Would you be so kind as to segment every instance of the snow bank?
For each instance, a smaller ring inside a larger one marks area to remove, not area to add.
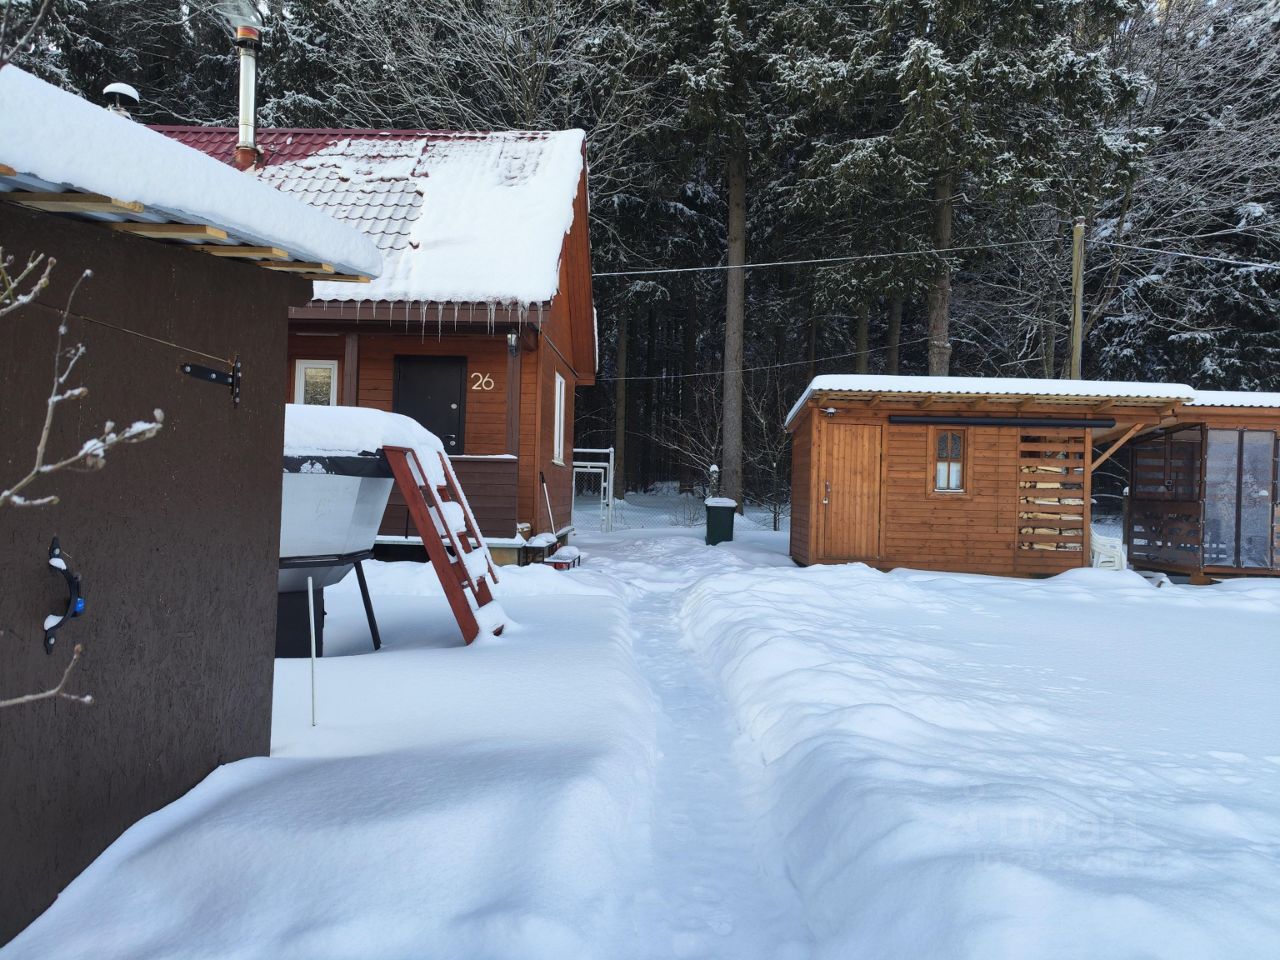
[[[382,271],[382,258],[374,244],[357,231],[270,188],[247,175],[125,117],[110,112],[8,65],[0,69],[0,162],[46,182],[144,204],[149,209],[177,219],[219,226],[247,243],[283,247],[298,259],[329,262],[342,271],[376,276]]]
[[[134,826],[64,891],[52,908],[5,950],[6,960],[97,957],[346,960],[356,957],[559,960],[635,956],[628,908],[645,861],[652,790],[654,705],[633,664],[623,608],[616,598],[594,595],[588,603],[567,604],[559,597],[525,596],[512,604],[520,624],[499,638],[459,649],[452,620],[429,571],[419,564],[369,564],[367,570],[385,646],[371,654],[358,592],[350,583],[330,591],[325,647],[360,649],[362,655],[327,657],[318,664],[318,727],[310,727],[308,663],[276,661],[272,756],[222,766],[182,799]],[[567,574],[554,575],[560,590],[572,585]]]
[[[259,173],[262,180],[368,232],[383,251],[387,268],[375,282],[355,290],[350,284],[317,282],[314,295],[319,300],[540,303],[550,301],[558,291],[560,254],[564,238],[574,221],[574,201],[584,166],[582,130],[558,132],[431,133],[413,137],[351,136],[300,160],[269,165]]]
[[[858,566],[728,574],[700,582],[682,606],[687,639],[717,676],[765,771],[769,808],[823,957],[913,958],[1154,957],[1199,960],[1271,955],[1280,938],[1280,753],[1277,749],[1280,589],[1154,588],[1135,574],[1083,569],[1043,582],[904,572],[887,575]]]

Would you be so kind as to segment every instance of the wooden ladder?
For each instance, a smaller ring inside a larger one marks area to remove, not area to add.
[[[383,451],[413,521],[467,644],[479,635],[481,628],[477,613],[492,605],[484,620],[499,614],[498,622],[489,625],[494,636],[500,634],[505,626],[500,608],[494,601],[490,584],[498,582],[496,571],[468,503],[458,484],[451,465],[443,453],[438,453],[445,483],[433,484],[423,468],[415,450],[407,447],[385,446]],[[462,522],[450,521],[460,513]]]

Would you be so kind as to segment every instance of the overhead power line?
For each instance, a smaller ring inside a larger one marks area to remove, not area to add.
[[[753,269],[808,265],[822,265],[871,260],[953,254],[1019,246],[1046,244],[1059,242],[1054,238],[1041,238],[948,248],[889,252],[826,258],[817,258],[750,263],[732,266],[722,264],[690,267],[664,268],[651,268],[593,273],[593,278],[637,276],[703,272],[719,272],[737,269]]]
[[[1280,270],[1280,263],[1266,263],[1236,260],[1232,259],[1145,246],[1129,244],[1103,240],[1092,241],[1107,246],[1151,253],[1158,255],[1216,263],[1238,267],[1268,270]]]
[[[872,347],[865,351],[859,351],[813,358],[812,362],[808,359],[742,368],[736,373],[747,373],[820,363],[833,360],[846,359],[856,357],[864,353],[868,354],[887,351],[888,346]],[[720,369],[709,371],[702,371],[685,374],[640,375],[623,377],[599,376],[596,380],[609,382],[626,381],[647,381],[676,380],[700,377],[722,377],[726,371]],[[899,347],[929,341],[929,336],[899,342]]]

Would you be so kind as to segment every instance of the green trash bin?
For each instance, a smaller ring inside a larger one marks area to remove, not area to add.
[[[737,502],[731,499],[722,497],[710,497],[705,500],[706,514],[706,536],[705,541],[707,545],[714,545],[724,542],[733,540],[733,532],[734,518],[737,508]]]

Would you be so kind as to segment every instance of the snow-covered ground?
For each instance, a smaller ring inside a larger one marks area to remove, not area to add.
[[[515,627],[463,649],[430,572],[414,564],[382,564],[369,569],[385,647],[372,653],[357,592],[349,580],[327,591],[326,658],[318,665],[319,726],[310,727],[308,663],[277,662],[273,757],[224,766],[181,800],[130,829],[2,957],[592,958],[1263,957],[1280,945],[1280,582],[1156,588],[1134,575],[1087,570],[1040,582],[848,567],[799,570],[786,557],[786,535],[746,529],[733,544],[705,548],[695,528],[580,536],[586,559],[579,570],[504,569],[500,595]]]
[[[704,528],[706,517],[704,495],[677,492],[675,483],[663,483],[646,492],[629,492],[624,500],[615,501],[613,508],[613,528],[615,532],[627,530],[657,530],[673,528]],[[581,483],[573,504],[573,523],[578,532],[590,534],[601,530],[602,511],[598,483],[594,479],[588,483]],[[773,517],[769,507],[749,502],[734,523],[737,530],[749,532],[772,531]],[[789,510],[784,508],[779,519],[779,530],[789,530]]]
[[[1090,957],[1231,958],[1276,956],[1280,944],[1280,582],[1245,582],[1209,588],[1154,587],[1136,574],[1085,569],[1039,582],[850,567],[810,569],[783,578],[770,571],[727,574],[701,581],[681,606],[687,642],[718,677],[764,773],[775,832],[784,839],[787,862],[822,957]]]

